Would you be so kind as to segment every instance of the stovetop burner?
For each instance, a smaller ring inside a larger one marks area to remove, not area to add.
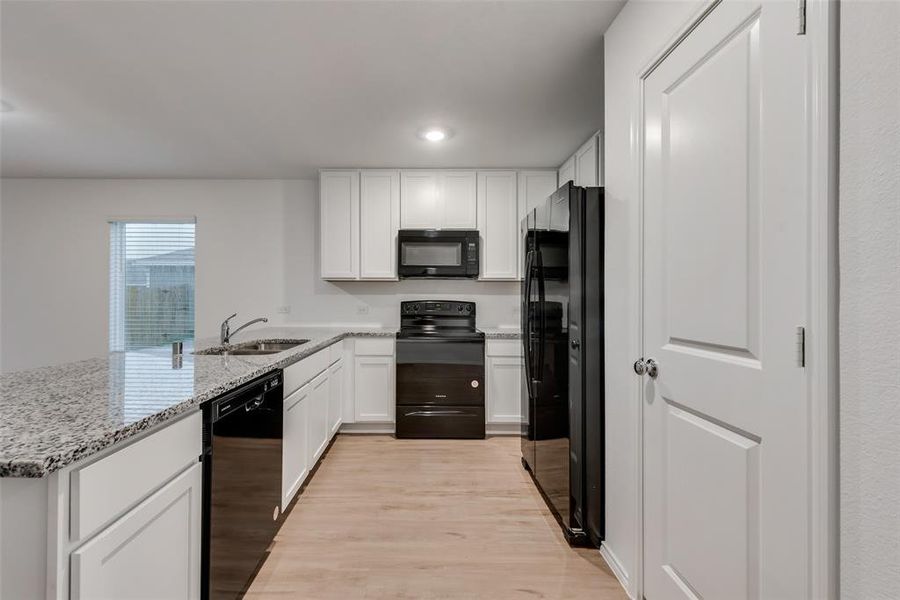
[[[484,338],[484,334],[476,328],[476,305],[472,302],[467,302],[436,300],[425,300],[423,301],[406,301],[401,303],[401,327],[397,335],[397,339],[470,339],[479,340]]]

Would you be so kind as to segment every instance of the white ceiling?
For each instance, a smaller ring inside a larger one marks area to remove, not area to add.
[[[0,96],[15,109],[0,115],[0,163],[4,177],[209,177],[286,178],[310,176],[320,167],[357,166],[462,167],[557,166],[603,122],[602,35],[623,4],[619,1],[529,2],[436,2],[164,1],[126,2],[3,0],[0,8]],[[416,131],[430,124],[441,124],[456,132],[450,140],[437,146],[417,139]]]

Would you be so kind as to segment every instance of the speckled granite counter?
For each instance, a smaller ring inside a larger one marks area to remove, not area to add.
[[[516,340],[522,338],[519,329],[507,328],[485,328],[481,330],[485,333],[485,338],[489,340],[492,339],[507,339]]]
[[[307,343],[277,354],[249,356],[193,355],[185,348],[181,368],[173,368],[171,353],[168,347],[130,352],[112,353],[106,357],[0,375],[0,477],[41,477],[192,409],[196,410],[200,404],[276,368],[282,368],[346,337],[355,336],[394,337],[395,329],[263,328],[247,331],[239,335],[236,343],[257,339],[310,339]],[[197,349],[218,345],[215,339],[197,341]]]

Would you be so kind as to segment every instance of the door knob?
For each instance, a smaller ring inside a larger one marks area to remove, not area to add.
[[[640,358],[633,363],[633,368],[634,372],[638,375],[644,375],[647,370],[647,366],[643,358]]]
[[[658,375],[659,365],[654,358],[647,359],[645,364],[646,372],[651,378],[655,379]]]
[[[580,343],[578,340],[574,339],[573,339],[570,344],[572,349],[576,349],[576,350],[580,347]]]

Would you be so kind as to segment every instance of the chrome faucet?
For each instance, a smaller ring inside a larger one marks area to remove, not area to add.
[[[242,325],[233,331],[230,330],[229,321],[238,315],[235,313],[224,320],[221,325],[220,332],[220,342],[222,345],[226,345],[230,344],[231,337],[247,327],[258,322],[262,322],[264,323],[268,321],[266,317],[254,319]]]

